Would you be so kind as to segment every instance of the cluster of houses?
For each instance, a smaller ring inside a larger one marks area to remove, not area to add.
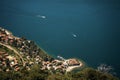
[[[19,71],[20,69],[20,63],[18,63],[18,59],[17,61],[16,57],[12,56],[5,52],[0,51],[0,71],[4,70],[2,71],[8,71],[12,70]]]
[[[15,39],[16,39],[18,38],[13,38],[12,33],[11,33],[6,30],[2,28],[0,28],[0,42],[1,42],[5,44],[12,44],[13,43]]]
[[[48,61],[46,62],[43,61],[42,66],[43,64],[43,68],[41,69],[53,70],[57,70],[66,71],[67,68],[71,66],[81,65],[80,64],[80,62],[76,59],[73,58],[73,59],[60,60],[56,59],[51,62]]]
[[[43,62],[43,57],[42,59],[43,56],[47,57],[47,54],[44,54],[44,51],[43,53],[39,47],[38,49],[38,47],[33,41],[27,40],[24,38],[19,38],[12,35],[12,33],[7,30],[0,27],[0,43],[7,45],[11,45],[9,46],[16,48],[17,50],[24,60],[26,65],[25,67],[29,70],[31,66],[31,65],[36,64],[40,64],[41,62],[42,60]],[[16,60],[15,62],[12,62],[12,64],[14,63],[16,66]],[[1,57],[3,54],[0,54]],[[11,54],[6,54],[9,55]],[[3,56],[2,58],[4,59]],[[12,67],[14,66],[10,66]],[[9,57],[10,59],[10,56]]]
[[[35,57],[39,55],[41,55],[42,58],[45,54],[46,57],[48,55],[43,53],[45,52],[42,52],[42,51],[33,41],[27,40],[24,38],[23,37],[21,38],[16,37],[12,35],[12,33],[7,30],[0,27],[0,42],[4,44],[9,45],[18,49],[21,55],[25,56],[29,55],[31,57]]]
[[[12,35],[12,33],[7,30],[6,30],[2,28],[0,28],[0,43],[4,44],[9,45],[17,49],[19,53],[23,58],[25,62],[26,65],[25,66],[29,71],[30,69],[30,67],[35,64],[42,64],[43,68],[42,66],[43,71],[44,69],[51,70],[60,70],[65,71],[69,66],[80,65],[79,61],[76,59],[67,59],[67,60],[59,56],[59,58],[62,60],[57,59],[53,59],[46,54],[45,55],[43,51],[42,53],[42,51],[33,41],[27,40],[24,38],[19,38]],[[5,70],[8,71],[12,69],[16,70],[14,71],[19,71],[20,69],[18,60],[13,56],[10,56],[9,54],[2,52],[0,52],[0,67],[5,67],[9,66],[10,67]],[[48,59],[49,58],[51,59]]]
[[[41,49],[37,47],[37,46],[33,41],[27,40],[24,38],[23,37],[21,38],[16,37],[12,35],[12,33],[5,29],[1,28],[0,29],[0,42],[6,44],[10,45],[17,48],[19,50],[21,50],[19,51],[25,54],[29,54],[31,57],[33,53],[35,55],[39,54],[40,50]]]

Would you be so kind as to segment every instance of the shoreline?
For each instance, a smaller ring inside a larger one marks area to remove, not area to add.
[[[72,66],[69,65],[69,61],[66,61],[70,59],[67,59],[65,62],[63,61],[63,65],[64,65],[66,72],[69,72],[75,69],[75,68],[81,68],[84,65],[84,62],[81,60],[80,59],[76,59],[76,58],[71,58],[74,59],[72,63],[70,63],[70,64],[72,64]],[[50,55],[45,49],[42,48],[40,45],[40,44],[38,44],[35,41],[33,41],[34,45],[36,45],[38,49],[39,48],[41,51],[42,55],[43,53],[46,54],[46,57],[55,59],[55,57],[53,55]],[[21,39],[21,37],[16,37],[16,36],[14,36],[12,32],[10,32],[7,30],[5,29],[5,31],[6,33],[5,34],[8,34],[8,36],[14,37],[13,38],[18,38],[18,39]],[[7,47],[8,47],[13,50],[13,51],[16,52],[18,55],[19,55],[19,53],[17,53],[18,52],[10,47],[9,47],[9,45]],[[24,64],[24,60],[23,59],[22,56],[19,57],[21,58]],[[57,66],[55,65],[57,68],[60,68],[60,66]],[[26,39],[27,41],[31,41],[31,40]],[[52,64],[49,62],[49,64]],[[67,64],[67,67],[66,67],[66,64]],[[57,59],[58,61],[59,59]],[[77,64],[75,62],[77,62]],[[63,68],[61,68],[62,70]],[[57,64],[57,62],[56,63]],[[24,40],[23,40],[24,41]],[[41,57],[42,57],[42,56]],[[77,60],[77,61],[76,61]],[[58,62],[59,63],[59,62]],[[48,64],[48,63],[47,63]],[[49,66],[49,65],[48,66]],[[61,67],[62,67],[62,66]]]
[[[79,60],[80,65],[70,66],[68,66],[67,70],[66,68],[66,72],[70,72],[75,69],[78,68],[80,68],[85,65],[84,64],[83,62]]]

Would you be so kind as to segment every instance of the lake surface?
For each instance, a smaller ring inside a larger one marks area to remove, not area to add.
[[[119,64],[120,56],[120,4],[119,0],[43,0],[22,0],[18,1],[14,0],[5,0],[3,1],[1,0],[0,5],[0,26],[9,30],[15,35],[20,37],[23,36],[27,38],[28,39],[33,40],[38,44],[47,52],[51,55],[55,56],[59,55],[65,58],[76,57],[74,58],[79,58],[83,60],[88,64],[86,65],[96,68],[99,64],[104,63],[111,66],[116,70],[113,71],[117,72],[117,75],[120,75],[120,67],[119,69],[120,63]]]

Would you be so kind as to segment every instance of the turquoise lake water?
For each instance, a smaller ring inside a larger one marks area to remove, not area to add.
[[[113,71],[116,71],[118,76],[120,72],[120,67],[119,69],[120,63],[119,64],[120,56],[120,4],[119,0],[90,0],[92,1],[86,0],[51,0],[53,1],[47,0],[22,0],[18,1],[14,0],[7,0],[3,1],[1,0],[0,7],[0,26],[9,30],[15,35],[20,37],[24,36],[28,39],[35,41],[38,44],[47,52],[51,55],[56,56],[60,55],[66,58],[74,57],[79,58],[86,62],[87,65],[96,68],[99,64],[104,63],[111,66],[116,70]]]

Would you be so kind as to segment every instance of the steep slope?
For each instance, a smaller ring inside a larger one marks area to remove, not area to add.
[[[31,41],[26,39],[22,37],[23,38],[16,37],[9,31],[5,29],[1,28],[0,29],[0,46],[1,44],[0,48],[5,47],[10,50],[14,52],[14,53],[16,53],[11,56],[9,53],[6,57],[7,60],[8,58],[8,62],[12,63],[14,65],[10,66],[11,67],[15,65],[16,65],[14,60],[12,61],[9,60],[9,58],[15,58],[13,57],[18,56],[19,58],[19,62],[22,62],[22,66],[20,67],[27,67],[25,68],[30,69],[30,65],[31,66],[34,64],[42,64],[43,61],[50,61],[54,59],[55,58],[53,58],[47,54],[46,53],[46,52],[36,45],[34,41]],[[6,53],[5,52],[1,52],[1,53],[1,55],[3,55],[2,53]]]
[[[38,46],[37,45],[34,41],[28,40],[23,37],[22,38],[16,37],[9,31],[5,29],[1,28],[0,29],[0,80],[119,80],[118,78],[107,72],[106,72],[107,67],[106,69],[104,66],[99,68],[99,70],[87,67],[85,65],[83,61],[75,58],[65,59],[63,57],[59,56],[57,56],[58,58],[56,59],[50,56],[42,49]],[[80,70],[77,69],[79,68]],[[105,71],[103,71],[104,69]],[[79,71],[76,71],[77,70]]]

